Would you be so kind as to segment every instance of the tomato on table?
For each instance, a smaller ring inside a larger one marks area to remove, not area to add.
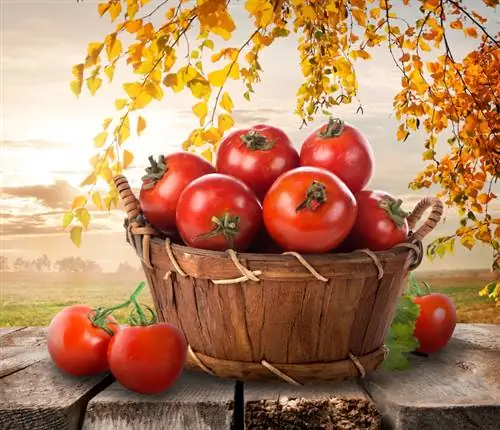
[[[439,293],[432,293],[425,295],[416,297],[412,300],[420,306],[420,312],[413,335],[418,339],[420,346],[416,351],[423,353],[433,353],[443,348],[449,341],[454,331],[456,324],[456,309],[454,303],[447,295]]]
[[[221,142],[217,152],[216,167],[218,172],[236,177],[241,180],[253,190],[262,202],[267,191],[276,179],[283,173],[299,165],[299,155],[286,133],[279,128],[268,125],[259,124],[249,128],[234,131],[226,136]]]
[[[374,169],[374,155],[370,144],[364,135],[356,128],[337,118],[330,118],[328,122],[308,136],[302,146],[300,154],[300,165],[305,166],[312,166],[324,168],[337,175],[354,194],[366,186],[373,175]]]
[[[366,248],[373,251],[380,251],[389,249],[398,244],[406,241],[408,234],[408,224],[406,219],[408,215],[401,207],[402,201],[396,198],[387,192],[376,190],[362,190],[354,195],[358,206],[358,212],[354,225],[343,246],[344,250],[364,249]]]
[[[262,220],[262,207],[254,192],[240,180],[224,174],[215,173],[198,178],[186,187],[179,198],[176,217],[177,226],[181,237],[188,246],[206,249],[224,251],[231,248],[237,251],[243,251],[248,248],[259,230]]]
[[[302,252],[317,253],[329,251],[342,242],[353,226],[357,211],[357,205],[354,197],[345,184],[335,175],[324,169],[313,167],[300,167],[289,171],[280,176],[267,193],[263,205],[263,217],[266,228],[273,240],[284,249]]]
[[[88,306],[82,305],[73,305],[63,309],[54,316],[48,328],[47,341],[48,350],[52,360],[58,369],[75,376],[91,376],[109,370],[107,358],[107,349],[113,334],[120,330],[116,321],[113,317],[98,318],[95,310]]]
[[[129,389],[142,394],[155,394],[166,390],[173,385],[182,372],[185,364],[187,353],[187,344],[183,334],[176,326],[168,323],[156,323],[148,325],[137,325],[122,328],[111,340],[108,350],[108,359],[112,373],[120,384]]]
[[[180,195],[184,188],[195,179],[204,175],[215,172],[215,168],[207,161],[197,154],[185,152],[178,152],[166,156],[160,155],[158,161],[154,160],[153,156],[149,157],[150,166],[146,168],[146,175],[142,177],[143,182],[139,196],[140,207],[147,221],[159,230],[167,233],[176,230],[175,218],[177,203]]]

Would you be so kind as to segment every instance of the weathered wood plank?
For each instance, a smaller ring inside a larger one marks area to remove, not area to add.
[[[411,369],[401,372],[390,372],[379,370],[364,381],[363,385],[375,401],[384,414],[384,422],[388,428],[430,430],[434,429],[489,430],[498,429],[500,424],[500,359],[500,325],[472,325],[458,324],[454,337],[443,350],[428,357],[411,356]]]
[[[6,429],[27,430],[54,430],[79,429],[80,425],[88,400],[111,383],[112,379],[108,374],[92,377],[77,378],[66,375],[57,370],[49,359],[45,359],[20,371],[0,379],[0,430]]]
[[[0,337],[6,335],[10,333],[24,329],[26,327],[19,326],[21,327],[0,327]]]
[[[48,357],[48,353],[46,347],[46,338],[47,328],[43,327],[29,327],[9,332],[0,337],[0,378],[10,375]]]
[[[124,430],[128,429],[155,430],[159,429],[178,430],[190,429],[197,430],[229,430],[231,424],[234,399],[234,381],[212,377],[202,373],[185,371],[174,386],[162,394],[149,396],[136,394],[115,383],[102,392],[89,402],[83,426],[83,430]]]
[[[245,424],[247,430],[283,428],[298,429],[307,425],[311,428],[373,429],[380,429],[381,415],[374,405],[360,386],[354,382],[340,382],[321,385],[310,385],[299,387],[283,383],[248,383],[244,385]]]

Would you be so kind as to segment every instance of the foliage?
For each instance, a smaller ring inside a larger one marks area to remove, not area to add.
[[[229,41],[236,28],[229,6],[230,0],[180,0],[173,6],[166,0],[154,4],[149,0],[109,0],[97,4],[98,15],[113,22],[114,29],[102,41],[89,43],[85,60],[73,67],[72,91],[78,96],[85,87],[92,95],[97,92],[105,80],[112,82],[116,67],[123,61],[137,74],[137,81],[123,83],[124,96],[115,101],[116,118],[106,118],[94,141],[96,153],[90,161],[92,170],[81,186],[89,186],[89,196],[98,208],[109,209],[117,205],[118,195],[111,178],[128,167],[133,160],[133,153],[125,146],[132,132],[141,134],[147,126],[145,118],[138,113],[154,101],[162,101],[169,92],[189,91],[194,99],[192,110],[199,123],[182,144],[185,149],[199,152],[210,161],[222,135],[234,125],[232,95],[224,89],[227,81],[241,81],[244,98],[250,101],[262,74],[259,54],[278,39],[297,34],[300,65],[304,78],[297,92],[296,113],[305,124],[340,104],[359,103],[358,111],[363,112],[357,96],[356,64],[371,59],[370,51],[381,45],[387,46],[401,74],[401,90],[394,98],[395,115],[399,123],[395,137],[402,142],[419,129],[425,136],[422,172],[409,184],[412,189],[430,188],[434,183],[440,187],[439,194],[449,206],[457,208],[462,219],[454,235],[440,238],[429,246],[428,255],[432,258],[453,251],[456,239],[469,250],[478,242],[489,244],[494,251],[493,268],[500,269],[500,219],[491,216],[487,208],[496,195],[491,191],[500,171],[498,154],[500,71],[499,34],[491,35],[486,28],[487,20],[460,0],[350,0],[342,1],[288,0],[246,0],[244,6],[252,23],[252,30],[244,44],[216,49],[216,40]],[[90,215],[86,207],[88,197],[80,196],[73,201],[72,210],[64,216],[63,227],[70,230],[73,242],[79,247],[83,230],[89,226]],[[477,41],[477,47],[461,59],[455,58],[448,41],[452,32]],[[400,16],[406,7],[419,12],[420,16],[416,21],[408,22]],[[109,192],[104,197],[93,189],[99,179],[109,184]],[[479,0],[473,5],[493,8],[499,4],[499,0]],[[178,57],[180,43],[187,45],[188,55],[182,62]],[[151,18],[158,15],[164,16],[162,24],[154,25]],[[135,40],[127,46],[123,41],[130,36]]]

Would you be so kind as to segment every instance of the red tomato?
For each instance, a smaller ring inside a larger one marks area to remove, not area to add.
[[[341,119],[330,118],[329,122],[324,125],[307,137],[302,146],[300,156],[300,164],[304,166],[313,166],[325,168],[338,176],[354,194],[364,188],[372,177],[374,169],[374,155],[370,144],[363,134],[353,126],[345,123]]]
[[[224,251],[231,248],[237,251],[243,251],[247,249],[261,227],[262,207],[254,192],[240,180],[227,175],[215,173],[198,178],[185,188],[179,199],[177,211],[177,226],[181,237],[188,246],[207,249]]]
[[[380,251],[390,249],[395,245],[403,242],[407,239],[408,231],[408,226],[406,218],[409,214],[401,209],[402,200],[398,200],[388,193],[382,191],[362,190],[355,194],[355,196],[358,206],[358,212],[356,220],[352,229],[346,241],[348,248],[353,249],[362,249],[367,248],[373,251]]]
[[[83,305],[75,305],[64,308],[56,314],[49,325],[47,339],[48,350],[52,360],[59,369],[74,376],[91,376],[109,370],[108,362],[106,357],[108,345],[112,337],[103,329],[93,325],[88,315],[95,315],[91,307]],[[118,331],[118,323],[109,315],[106,320],[106,327],[114,333]]]
[[[446,295],[439,293],[431,293],[424,296],[416,297],[412,300],[420,306],[420,313],[416,323],[414,335],[419,341],[420,347],[415,351],[423,353],[432,353],[437,351],[444,347],[450,339],[454,331],[456,324],[456,309],[452,300]]]
[[[280,176],[269,190],[263,204],[263,217],[266,228],[273,240],[285,249],[301,252],[325,252],[334,248],[346,237],[355,221],[357,209],[355,198],[344,183],[336,176],[327,170],[313,167],[300,167],[289,171]]]
[[[132,326],[123,328],[112,338],[108,350],[108,359],[111,371],[119,383],[129,389],[142,394],[153,394],[162,392],[169,388],[181,374],[186,361],[187,349],[187,343],[181,331],[174,325],[167,323],[158,323],[153,325],[141,326]]]
[[[215,168],[207,161],[200,156],[192,153],[184,152],[178,152],[166,156],[160,155],[159,160],[155,161],[151,155],[149,159],[151,166],[147,167],[139,197],[140,207],[146,219],[155,227],[164,232],[169,232],[175,230],[175,216],[178,199],[181,193],[187,185],[195,179],[206,174],[215,172]]]
[[[288,136],[280,129],[272,126],[259,124],[247,129],[234,131],[225,137],[220,144],[217,154],[216,168],[218,172],[236,177],[241,180],[253,190],[262,202],[267,191],[276,179],[283,173],[299,165],[299,155]]]

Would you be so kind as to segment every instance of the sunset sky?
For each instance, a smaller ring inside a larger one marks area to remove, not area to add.
[[[113,100],[124,93],[120,84],[130,78],[124,67],[116,75],[113,85],[104,85],[93,98],[85,90],[78,100],[70,91],[71,66],[84,60],[87,42],[100,41],[114,28],[108,19],[99,19],[95,1],[86,0],[78,4],[73,0],[0,0],[1,30],[1,192],[1,253],[12,260],[19,256],[34,258],[45,252],[52,260],[71,255],[94,259],[106,270],[114,270],[120,262],[126,260],[137,266],[137,257],[124,240],[121,210],[109,214],[91,212],[94,218],[89,232],[85,232],[81,249],[74,247],[61,227],[61,215],[69,207],[72,197],[79,193],[78,185],[89,172],[88,160],[93,153],[92,139],[99,132],[103,118],[114,114]],[[373,52],[373,60],[358,64],[357,70],[364,115],[356,114],[357,105],[340,107],[335,112],[364,132],[373,146],[377,161],[375,177],[369,187],[386,190],[404,199],[407,208],[414,206],[422,194],[432,194],[434,190],[419,194],[408,190],[407,184],[423,166],[421,155],[423,144],[422,136],[413,135],[403,144],[395,141],[396,122],[393,117],[392,100],[400,85],[400,76],[385,48]],[[293,114],[295,103],[295,92],[301,81],[295,36],[264,51],[260,62],[264,70],[263,81],[256,89],[257,93],[249,104],[241,97],[234,96],[236,128],[262,122],[272,123],[284,129],[298,146],[324,118],[299,131],[300,119]],[[148,127],[141,138],[132,137],[127,146],[136,156],[132,169],[126,174],[136,188],[149,154],[175,151],[198,121],[190,111],[194,101],[190,93],[175,94],[165,91],[167,97],[160,103],[155,103],[143,113],[148,122]],[[456,254],[434,262],[425,261],[421,267],[427,270],[490,267],[492,250],[479,246],[471,252],[458,247]],[[236,46],[249,34],[250,28],[242,2],[235,2],[231,9],[238,28],[232,46]],[[454,232],[458,222],[454,210],[448,210],[445,222],[437,228],[436,235]],[[476,42],[460,37],[452,42],[458,57],[471,50]],[[500,206],[498,199],[489,206],[492,216],[500,217]],[[488,17],[498,24],[498,14],[490,11]],[[243,89],[236,84],[229,87],[242,93]],[[464,4],[475,5],[480,1],[468,0]],[[152,7],[159,2],[153,0]]]

